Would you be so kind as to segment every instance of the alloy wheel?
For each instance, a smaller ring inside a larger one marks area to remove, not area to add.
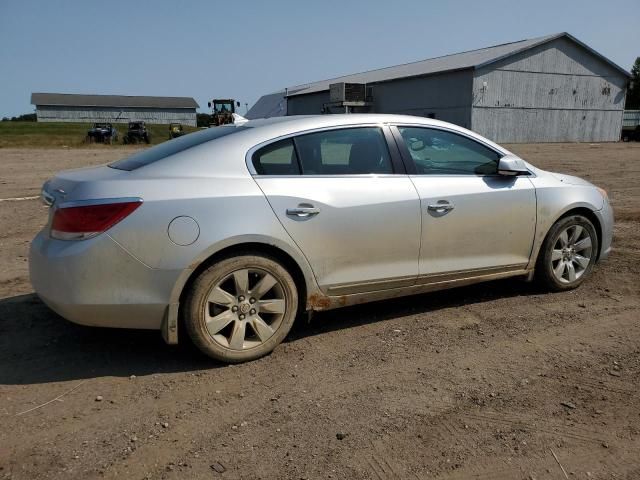
[[[592,239],[588,230],[580,225],[572,225],[561,231],[553,245],[551,260],[551,268],[556,279],[561,283],[568,284],[575,282],[585,273],[591,261],[592,253]]]
[[[273,275],[265,270],[256,268],[244,268],[233,271],[210,289],[205,306],[204,316],[207,330],[215,342],[225,348],[242,351],[259,346],[273,336],[281,324],[286,312],[286,298],[285,290],[279,280]]]

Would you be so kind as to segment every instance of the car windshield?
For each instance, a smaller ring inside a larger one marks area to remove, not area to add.
[[[213,140],[250,128],[247,126],[221,126],[208,129],[179,137],[135,154],[127,158],[109,164],[109,167],[117,169],[131,171],[153,163],[172,155]]]

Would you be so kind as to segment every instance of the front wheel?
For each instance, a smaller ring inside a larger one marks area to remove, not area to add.
[[[536,277],[540,284],[553,291],[563,291],[576,288],[586,279],[591,272],[596,261],[599,246],[596,231],[590,220],[581,215],[573,215],[561,219],[553,225],[544,241],[539,254],[536,267]]]
[[[256,359],[270,353],[288,334],[297,315],[298,307],[298,294],[294,280],[287,270],[273,258],[256,254],[247,254],[225,259],[208,268],[197,277],[192,286],[184,305],[184,318],[187,331],[194,344],[204,353],[212,358],[226,362],[235,363]]]

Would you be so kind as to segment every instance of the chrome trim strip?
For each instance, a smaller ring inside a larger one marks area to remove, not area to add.
[[[107,204],[124,203],[136,202],[143,203],[143,199],[139,197],[118,197],[116,198],[90,199],[84,200],[79,200],[64,202],[58,205],[57,204],[57,208],[64,208],[77,207],[99,205]]]
[[[328,292],[331,294],[345,294],[362,293],[375,290],[397,288],[411,286],[415,283],[416,276],[408,276],[406,277],[371,281],[333,285],[327,288]]]
[[[47,206],[51,207],[55,201],[55,197],[47,192],[44,187],[41,191],[41,199],[43,203]]]

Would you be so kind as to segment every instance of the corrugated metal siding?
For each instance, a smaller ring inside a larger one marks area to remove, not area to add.
[[[122,123],[126,123],[130,121],[144,121],[149,123],[158,124],[180,123],[184,125],[196,126],[196,114],[195,109],[185,109],[181,108],[173,109],[162,109],[128,108],[126,110],[117,108],[110,108],[90,109],[79,107],[69,107],[41,106],[37,105],[36,110],[37,120],[43,122],[95,122],[104,121]]]
[[[498,143],[559,142],[592,142],[619,141],[621,132],[621,112],[613,110],[605,111],[583,110],[566,110],[520,109],[504,108],[496,109],[474,108],[472,114],[472,125],[474,131]]]
[[[589,52],[563,37],[476,71],[473,83],[473,107],[471,128],[479,133],[499,142],[611,141],[619,141],[627,78],[623,74]]]
[[[425,77],[404,79],[373,85],[372,89],[374,106],[373,111],[377,113],[392,113],[413,115],[426,117],[434,113],[435,118],[457,124],[466,128],[470,127],[470,110],[473,75],[471,70],[457,72],[452,72]]]
[[[627,110],[623,112],[623,127],[634,127],[640,125],[640,110]]]

